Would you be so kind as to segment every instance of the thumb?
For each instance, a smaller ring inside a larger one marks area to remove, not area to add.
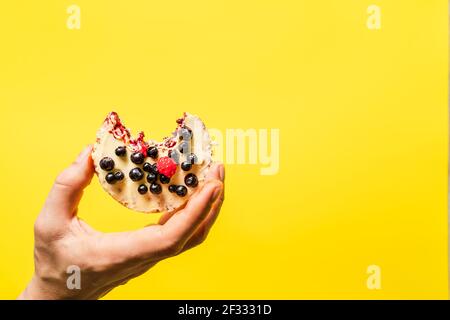
[[[51,218],[64,218],[62,219],[72,218],[75,214],[84,189],[90,182],[94,173],[94,169],[91,156],[92,147],[90,144],[82,151],[72,165],[67,168],[61,173],[57,177],[44,205],[44,213],[54,216]]]

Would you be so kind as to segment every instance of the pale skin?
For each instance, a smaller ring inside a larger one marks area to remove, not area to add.
[[[184,207],[172,214],[163,214],[158,224],[150,225],[138,230],[125,232],[105,233],[95,230],[77,216],[77,209],[84,190],[89,184],[94,174],[94,170],[91,155],[91,145],[81,152],[76,161],[58,176],[35,223],[35,247],[34,251],[35,269],[34,275],[26,288],[17,299],[98,299],[113,289],[144,273],[159,261],[179,254],[202,243],[206,238],[219,213],[224,197],[224,168],[222,164],[216,164],[210,170],[204,185],[195,192]],[[67,268],[72,265],[79,266],[81,273],[81,289],[67,289]]]

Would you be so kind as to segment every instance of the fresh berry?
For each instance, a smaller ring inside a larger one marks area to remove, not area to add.
[[[140,168],[133,168],[129,173],[129,175],[130,179],[134,181],[138,181],[142,179],[144,176],[144,174]]]
[[[137,164],[141,164],[143,163],[145,158],[144,156],[145,155],[140,152],[135,152],[130,156],[130,160],[134,163]]]
[[[101,159],[99,164],[102,170],[109,171],[113,170],[115,164],[113,159],[112,159],[108,157],[105,157]]]
[[[144,194],[147,193],[148,189],[146,185],[145,184],[141,184],[140,186],[139,184],[138,191],[140,194]]]
[[[162,184],[166,184],[170,182],[170,178],[162,174],[160,176],[160,181]]]
[[[115,179],[118,181],[120,181],[124,179],[124,175],[122,171],[117,171],[114,175]]]
[[[187,161],[191,163],[191,164],[195,164],[199,161],[198,160],[197,156],[193,153],[189,154],[187,157]]]
[[[157,158],[158,154],[158,149],[155,147],[151,147],[147,149],[147,156],[153,158],[153,159]]]
[[[106,180],[108,184],[114,184],[116,181],[115,176],[114,174],[110,172],[111,173],[106,174],[105,179]]]
[[[157,165],[157,169],[159,173],[166,176],[170,178],[175,174],[177,167],[176,163],[175,162],[172,158],[167,157],[163,157],[158,160]]]
[[[162,192],[162,188],[160,184],[152,183],[150,187],[150,192],[154,194],[160,194]]]
[[[145,162],[143,166],[143,170],[146,172],[151,172],[151,169],[152,165],[150,163],[146,162]]]
[[[192,166],[192,164],[190,163],[191,162],[185,161],[181,163],[181,166],[182,170],[187,171],[191,170]]]
[[[191,173],[190,173],[186,175],[184,179],[185,184],[190,187],[196,187],[198,184],[198,179],[195,174]]]
[[[115,149],[115,154],[120,157],[125,156],[126,154],[126,147],[122,146],[120,146]]]
[[[180,185],[176,187],[176,194],[179,196],[184,197],[187,193],[187,188],[185,186],[181,185]]]
[[[157,167],[157,164],[155,163],[151,165],[150,172],[151,172],[157,175],[158,174],[159,174]]]
[[[175,185],[169,185],[168,189],[170,193],[176,192],[176,190],[177,186]]]
[[[147,178],[146,178],[149,183],[152,183],[156,181],[157,179],[157,175],[152,172],[150,172],[149,174],[148,172]]]

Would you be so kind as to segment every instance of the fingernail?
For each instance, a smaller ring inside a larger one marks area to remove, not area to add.
[[[225,175],[224,165],[222,164],[220,164],[219,167],[219,177],[222,182],[224,181]]]
[[[76,160],[78,162],[82,161],[90,154],[91,150],[91,146],[89,145],[87,146],[86,146],[83,150],[78,156]]]

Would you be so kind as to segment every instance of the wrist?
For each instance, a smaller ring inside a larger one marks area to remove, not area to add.
[[[17,298],[19,300],[55,300],[63,298],[59,296],[55,290],[52,290],[51,286],[46,283],[46,282],[35,275],[33,275],[32,279],[24,290]]]

